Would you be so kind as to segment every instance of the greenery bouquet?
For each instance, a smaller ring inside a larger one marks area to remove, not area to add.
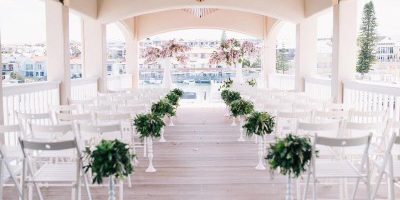
[[[286,175],[288,178],[288,183],[287,188],[286,199],[291,199],[291,177],[297,178],[304,172],[305,172],[311,161],[312,155],[312,145],[309,137],[302,137],[289,134],[285,138],[279,139],[275,143],[270,145],[269,151],[266,157],[271,169],[274,170],[279,169],[279,171],[282,175]]]

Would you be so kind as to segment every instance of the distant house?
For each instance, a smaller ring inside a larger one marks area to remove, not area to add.
[[[378,43],[377,42],[376,54],[376,58],[378,62],[397,62],[400,60],[399,55],[400,50],[400,46],[397,42],[393,41],[391,37],[380,37]]]
[[[78,78],[82,78],[82,73],[83,69],[82,66],[82,62],[80,58],[71,58],[70,63],[71,69],[70,74],[71,72],[71,78],[73,79]]]
[[[47,72],[46,68],[47,64],[47,57],[43,56],[38,56],[36,57],[28,58],[24,57],[20,62],[19,71],[20,74],[28,78],[30,78],[45,79],[47,76]]]

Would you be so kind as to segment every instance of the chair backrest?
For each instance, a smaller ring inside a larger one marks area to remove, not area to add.
[[[117,111],[117,112],[121,112],[122,114],[122,112],[129,113],[135,115],[141,113],[143,113],[147,111],[147,107],[144,105],[130,105],[126,106],[118,106]]]
[[[103,113],[99,112],[101,113],[95,113],[95,115],[97,122],[102,121],[127,121],[132,119],[132,115],[129,113]]]
[[[60,113],[55,116],[57,116],[57,120],[59,123],[62,122],[79,122],[88,121],[92,123],[93,121],[93,115],[90,113],[71,114],[66,113]]]
[[[67,134],[70,134],[67,136],[74,138],[76,137],[74,130],[73,125],[69,124],[51,125],[40,125],[30,124],[30,130],[32,131],[32,135],[34,139],[50,139],[50,141],[55,141],[60,139],[61,137],[66,138]]]
[[[324,110],[327,111],[348,111],[349,109],[349,107],[347,105],[338,103],[326,103],[324,106]]]
[[[369,145],[372,135],[370,134],[365,136],[359,137],[343,138],[318,136],[320,135],[316,134],[315,133],[314,141],[316,145],[320,145],[334,147],[351,147],[358,146]]]
[[[31,133],[30,127],[29,124],[30,124],[51,125],[55,123],[52,118],[50,113],[26,113],[16,112],[16,113],[20,127],[21,127],[22,134],[25,138],[25,136],[29,136]]]
[[[21,137],[21,127],[18,125],[1,125],[0,128],[0,134],[2,134],[4,140],[2,144],[9,146],[16,146],[18,143],[18,138]]]
[[[319,135],[334,137],[338,136],[338,135],[340,128],[340,121],[323,122],[319,123],[315,122],[314,123],[298,121],[297,124],[296,128],[296,133],[300,135],[302,133],[304,133],[308,135],[313,135],[316,133]]]
[[[277,114],[277,118],[294,119],[302,119],[307,120],[305,119],[310,119],[311,115],[311,111],[300,111],[292,112],[278,111]]]
[[[348,115],[348,113],[347,111],[339,110],[332,110],[330,111],[315,111],[313,112],[313,116],[314,120],[327,120],[325,119],[332,120],[330,119],[342,120],[347,119]]]
[[[117,123],[119,124],[96,125],[84,124],[80,124],[78,125],[78,129],[83,141],[87,141],[89,140],[105,138],[110,139],[122,139],[123,137],[123,133],[122,129],[121,124]]]
[[[343,133],[342,131],[343,136],[352,136],[359,135],[360,133],[364,135],[366,134],[373,133],[375,137],[376,136],[382,136],[384,132],[385,126],[388,124],[385,122],[380,122],[382,123],[376,122],[356,122],[344,121],[343,124],[342,129]]]
[[[51,142],[36,141],[26,140],[20,139],[19,141],[25,158],[26,157],[30,154],[26,152],[31,150],[36,151],[56,151],[72,149],[76,149],[77,151],[76,150],[79,159],[81,157],[80,152],[78,144],[76,139],[63,141]]]
[[[111,104],[109,105],[100,105],[92,106],[88,106],[87,109],[89,112],[108,112],[113,110],[113,106]]]

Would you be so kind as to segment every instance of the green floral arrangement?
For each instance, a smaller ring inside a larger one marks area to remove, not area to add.
[[[87,164],[83,166],[86,174],[90,169],[93,176],[92,182],[100,184],[103,182],[103,178],[113,176],[118,179],[122,179],[126,177],[132,173],[134,169],[132,162],[135,156],[135,155],[131,153],[129,145],[126,144],[117,140],[103,140],[92,150],[88,147],[86,147],[85,152],[85,159],[87,162]]]
[[[250,79],[252,80],[248,80],[247,82],[250,86],[254,87],[257,83],[255,79]]]
[[[229,77],[228,79],[224,80],[222,85],[220,86],[219,90],[223,89],[227,89],[232,87],[231,86],[233,85],[233,80]]]
[[[275,118],[271,116],[266,112],[253,112],[248,116],[246,121],[243,127],[246,131],[246,135],[249,137],[253,136],[253,134],[260,136],[262,136],[266,134],[270,134],[274,131],[275,125]]]
[[[225,89],[221,91],[221,98],[225,103],[229,92],[231,91],[227,89]]]
[[[178,95],[180,99],[182,97],[184,93],[183,90],[176,88],[171,91],[171,92],[177,95],[177,97]]]
[[[136,129],[136,131],[140,134],[140,138],[153,137],[158,138],[156,137],[160,137],[161,130],[165,125],[164,121],[158,116],[154,114],[150,113],[150,114],[138,114],[134,120],[134,125]]]
[[[221,92],[221,96],[226,104],[230,106],[230,105],[233,101],[241,99],[241,96],[239,92],[229,90],[225,90],[228,92],[222,93]]]
[[[172,117],[170,116],[175,116],[176,113],[175,108],[168,100],[169,99],[161,99],[159,102],[155,103],[151,106],[151,112],[156,115],[162,118],[167,115],[167,116]]]
[[[254,110],[254,106],[252,102],[241,99],[240,99],[233,101],[230,105],[230,109],[232,114],[234,117],[243,116],[247,115],[253,112]]]
[[[312,155],[312,145],[309,137],[301,137],[290,134],[285,137],[286,138],[277,139],[276,143],[270,145],[270,149],[266,158],[267,159],[271,169],[275,170],[278,169],[282,175],[287,175],[290,177],[298,177],[304,172],[305,172],[311,161]]]
[[[171,104],[176,107],[180,104],[178,103],[180,98],[176,93],[172,92],[170,92],[170,93],[165,96],[165,97],[168,101]]]

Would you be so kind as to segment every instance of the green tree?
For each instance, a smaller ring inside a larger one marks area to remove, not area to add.
[[[285,54],[288,51],[284,48],[277,50],[276,61],[276,69],[277,71],[281,71],[283,75],[284,74],[289,70],[289,63],[287,58]]]
[[[246,59],[243,59],[242,63],[242,67],[244,68],[252,66],[251,65],[251,64],[250,60]]]
[[[356,69],[356,71],[363,75],[369,72],[372,65],[376,59],[375,55],[375,51],[377,40],[377,25],[375,13],[374,5],[372,1],[368,2],[370,3],[365,4],[363,11],[362,23],[360,28],[360,32],[358,38],[358,45],[360,48],[358,55],[358,59]]]

